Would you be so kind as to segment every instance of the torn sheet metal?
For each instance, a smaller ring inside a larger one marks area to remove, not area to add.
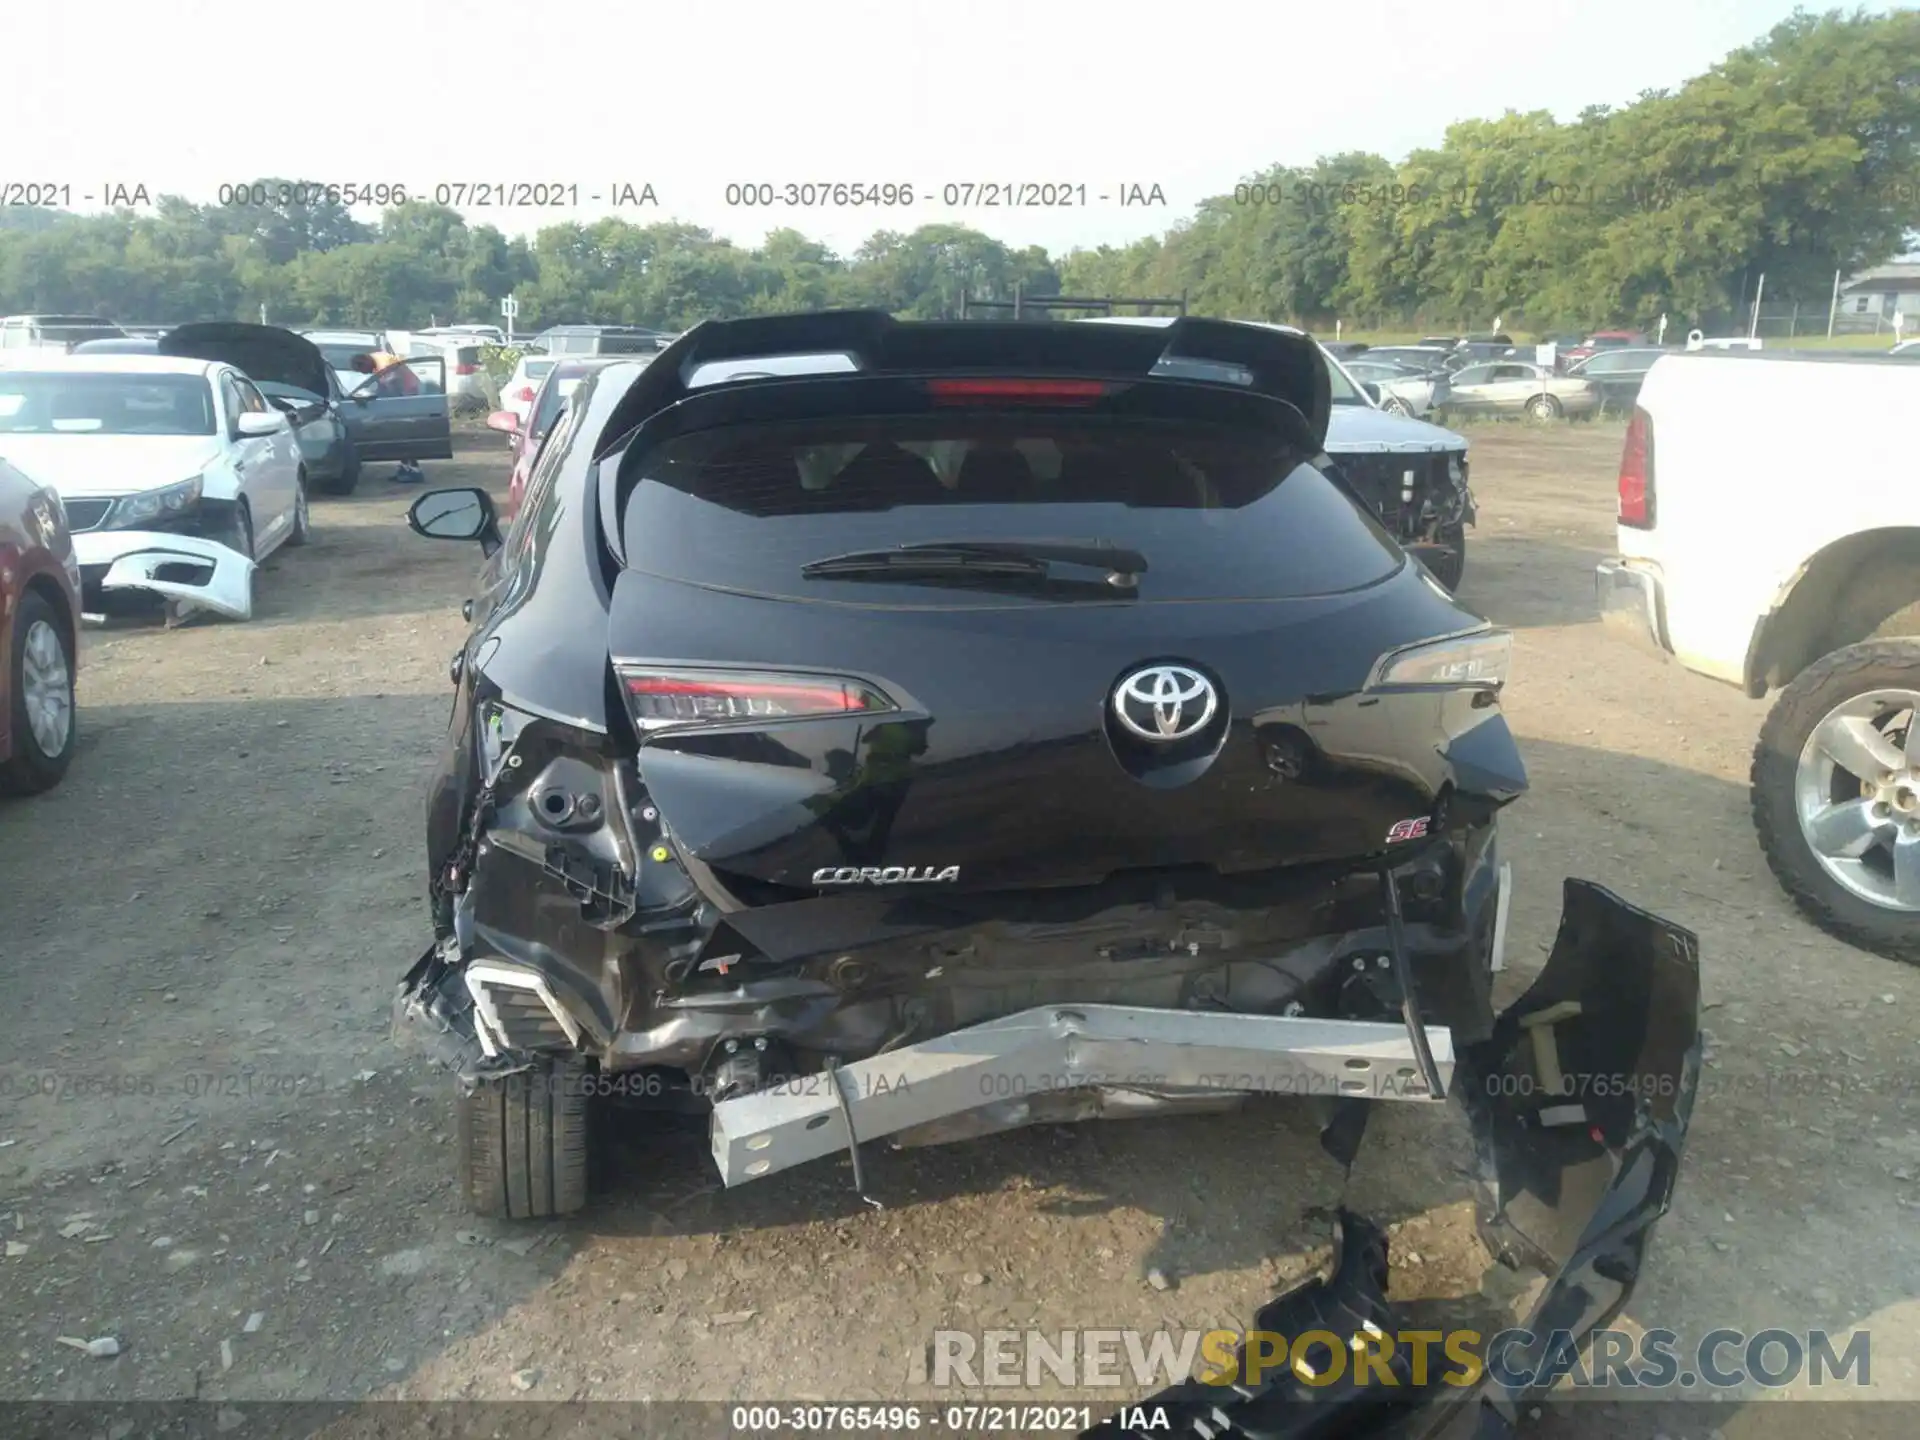
[[[238,621],[251,618],[254,562],[223,543],[194,536],[166,532],[109,530],[77,533],[73,538],[74,550],[83,572],[105,571],[96,582],[101,591],[142,590],[164,597],[186,607],[203,608]]]

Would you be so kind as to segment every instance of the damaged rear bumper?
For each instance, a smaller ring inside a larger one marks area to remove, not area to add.
[[[250,619],[255,562],[223,543],[186,534],[158,531],[86,531],[73,535],[74,550],[87,590],[100,592],[145,591],[190,608],[203,608],[235,620]]]
[[[1478,1223],[1487,1246],[1502,1263],[1539,1269],[1549,1281],[1516,1331],[1519,1339],[1467,1385],[1435,1373],[1417,1385],[1409,1355],[1388,1351],[1394,1384],[1350,1367],[1309,1375],[1270,1367],[1255,1384],[1241,1383],[1243,1354],[1236,1354],[1231,1378],[1187,1381],[1140,1402],[1146,1414],[1164,1407],[1172,1426],[1151,1433],[1208,1437],[1445,1436],[1449,1440],[1495,1440],[1516,1434],[1523,1408],[1545,1388],[1559,1360],[1621,1314],[1637,1283],[1654,1227],[1670,1204],[1697,1090],[1701,1058],[1697,942],[1691,933],[1628,905],[1597,885],[1569,880],[1559,934],[1546,967],[1528,992],[1497,1019],[1492,1035],[1458,1054],[1452,1089],[1472,1124],[1478,1163]],[[1371,1343],[1419,1329],[1387,1300],[1387,1240],[1377,1224],[1344,1212],[1329,1272],[1275,1299],[1256,1313],[1252,1330],[1293,1339],[1316,1330]],[[1104,1440],[1135,1434],[1116,1418],[1088,1433]]]
[[[1408,1032],[1397,1023],[1157,1009],[1114,1005],[1044,1006],[715,1104],[711,1124],[712,1157],[728,1186],[849,1149],[850,1145],[976,1115],[981,1122],[959,1133],[973,1134],[1034,1123],[1067,1097],[1111,1092],[1171,1103],[1262,1094],[1322,1098],[1399,1099],[1437,1103],[1424,1082]],[[1428,1040],[1445,1086],[1454,1071],[1453,1037],[1445,1027],[1427,1027]]]

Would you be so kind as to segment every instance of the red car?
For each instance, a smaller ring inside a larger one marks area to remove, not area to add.
[[[6,461],[0,459],[0,794],[30,794],[49,789],[62,778],[71,759],[75,738],[75,692],[80,614],[80,575],[62,502],[54,490],[41,486]]]
[[[508,435],[514,464],[502,518],[509,519],[517,512],[538,449],[562,410],[565,401],[582,378],[612,363],[632,363],[635,357],[627,354],[563,359],[548,370],[527,412],[524,429],[519,414],[511,410],[497,411],[488,416],[487,425]]]
[[[1646,346],[1648,342],[1642,333],[1624,330],[1605,330],[1592,333],[1582,344],[1561,350],[1556,358],[1567,365],[1586,359],[1600,350]]]

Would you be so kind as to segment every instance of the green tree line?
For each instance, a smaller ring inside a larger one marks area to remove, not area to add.
[[[444,206],[412,201],[364,224],[338,203],[206,206],[175,196],[94,216],[21,206],[0,211],[0,313],[77,312],[151,323],[266,314],[278,324],[406,324],[491,318],[506,293],[518,296],[520,328],[589,320],[680,329],[706,318],[838,306],[876,306],[915,319],[957,315],[962,295],[1185,295],[1196,313],[1363,327],[1487,325],[1496,315],[1540,330],[1606,323],[1712,323],[1737,313],[1764,272],[1768,298],[1825,302],[1834,275],[1896,255],[1920,226],[1920,10],[1800,13],[1684,85],[1560,122],[1544,111],[1464,121],[1398,163],[1360,151],[1254,173],[1162,236],[1052,256],[949,223],[878,232],[846,256],[788,228],[746,248],[689,223],[570,222],[515,239]]]

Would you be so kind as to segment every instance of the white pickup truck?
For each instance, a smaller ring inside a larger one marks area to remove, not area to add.
[[[1619,469],[1618,556],[1599,565],[1599,611],[1608,625],[1756,698],[1781,689],[1757,742],[1751,773],[1751,804],[1761,846],[1781,886],[1816,923],[1844,939],[1895,958],[1920,961],[1920,641],[1920,452],[1901,417],[1920,414],[1920,355],[1706,351],[1662,357],[1652,368],[1637,398]]]

